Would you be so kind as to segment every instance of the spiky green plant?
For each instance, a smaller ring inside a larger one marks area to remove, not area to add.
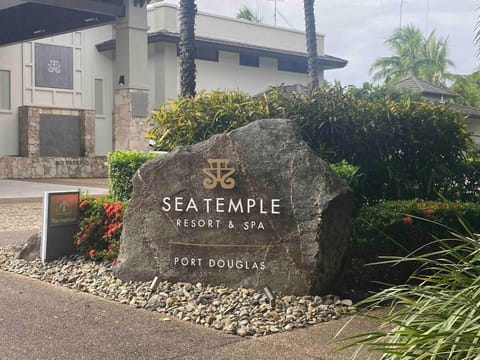
[[[474,234],[467,230],[465,235],[452,233],[452,238],[435,240],[439,247],[438,251],[424,255],[417,252],[405,258],[392,258],[382,261],[393,264],[410,261],[415,261],[420,265],[419,270],[412,276],[407,284],[388,288],[372,296],[361,303],[371,308],[389,304],[389,311],[384,315],[373,315],[367,310],[364,315],[381,321],[381,325],[376,331],[357,335],[348,339],[349,344],[344,347],[359,346],[353,358],[357,359],[360,349],[367,347],[372,354],[381,353],[382,360],[442,360],[446,359],[459,360],[480,360],[480,239],[478,234]],[[366,356],[363,351],[362,359]]]

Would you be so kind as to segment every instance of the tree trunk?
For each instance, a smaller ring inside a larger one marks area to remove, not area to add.
[[[319,84],[318,68],[317,59],[317,48],[316,29],[315,25],[314,4],[314,0],[304,0],[304,13],[306,33],[307,60],[308,64],[308,68],[309,84],[312,86],[318,86]]]
[[[179,46],[180,68],[180,92],[182,96],[195,96],[195,88],[196,84],[195,80],[196,76],[195,55],[195,17],[197,9],[196,7],[195,0],[180,0],[179,27],[180,39]]]

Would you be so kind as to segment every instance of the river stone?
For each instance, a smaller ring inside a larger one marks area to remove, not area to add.
[[[125,215],[118,264],[115,269],[115,275],[124,280],[150,280],[155,277],[175,282],[199,282],[216,285],[222,284],[232,287],[251,287],[262,290],[267,285],[274,291],[290,294],[324,293],[335,281],[350,243],[351,233],[351,191],[345,182],[331,170],[327,163],[319,158],[302,139],[295,121],[282,119],[263,119],[224,134],[218,134],[198,144],[180,147],[163,157],[150,160],[139,169],[133,179],[133,194]]]

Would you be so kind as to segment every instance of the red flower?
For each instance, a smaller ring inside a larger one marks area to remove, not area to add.
[[[431,216],[435,214],[435,210],[433,209],[429,209],[425,212],[427,216],[428,215]]]
[[[96,251],[95,249],[91,249],[88,253],[88,255],[92,258],[93,258],[96,252]]]
[[[113,266],[117,265],[118,261],[118,258],[114,258],[111,263],[112,267]]]
[[[114,204],[114,208],[115,212],[120,212],[118,211],[122,210],[122,203],[118,202]]]
[[[408,216],[404,218],[403,221],[405,224],[410,225],[413,223],[413,218],[409,216]]]
[[[82,208],[82,210],[90,203],[86,200],[83,200],[80,204],[79,206],[81,210]]]

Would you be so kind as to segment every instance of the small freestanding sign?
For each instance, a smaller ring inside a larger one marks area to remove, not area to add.
[[[44,261],[53,259],[73,253],[75,250],[73,238],[78,229],[79,213],[79,191],[54,191],[44,193],[43,202],[43,215],[41,245],[41,259]]]

